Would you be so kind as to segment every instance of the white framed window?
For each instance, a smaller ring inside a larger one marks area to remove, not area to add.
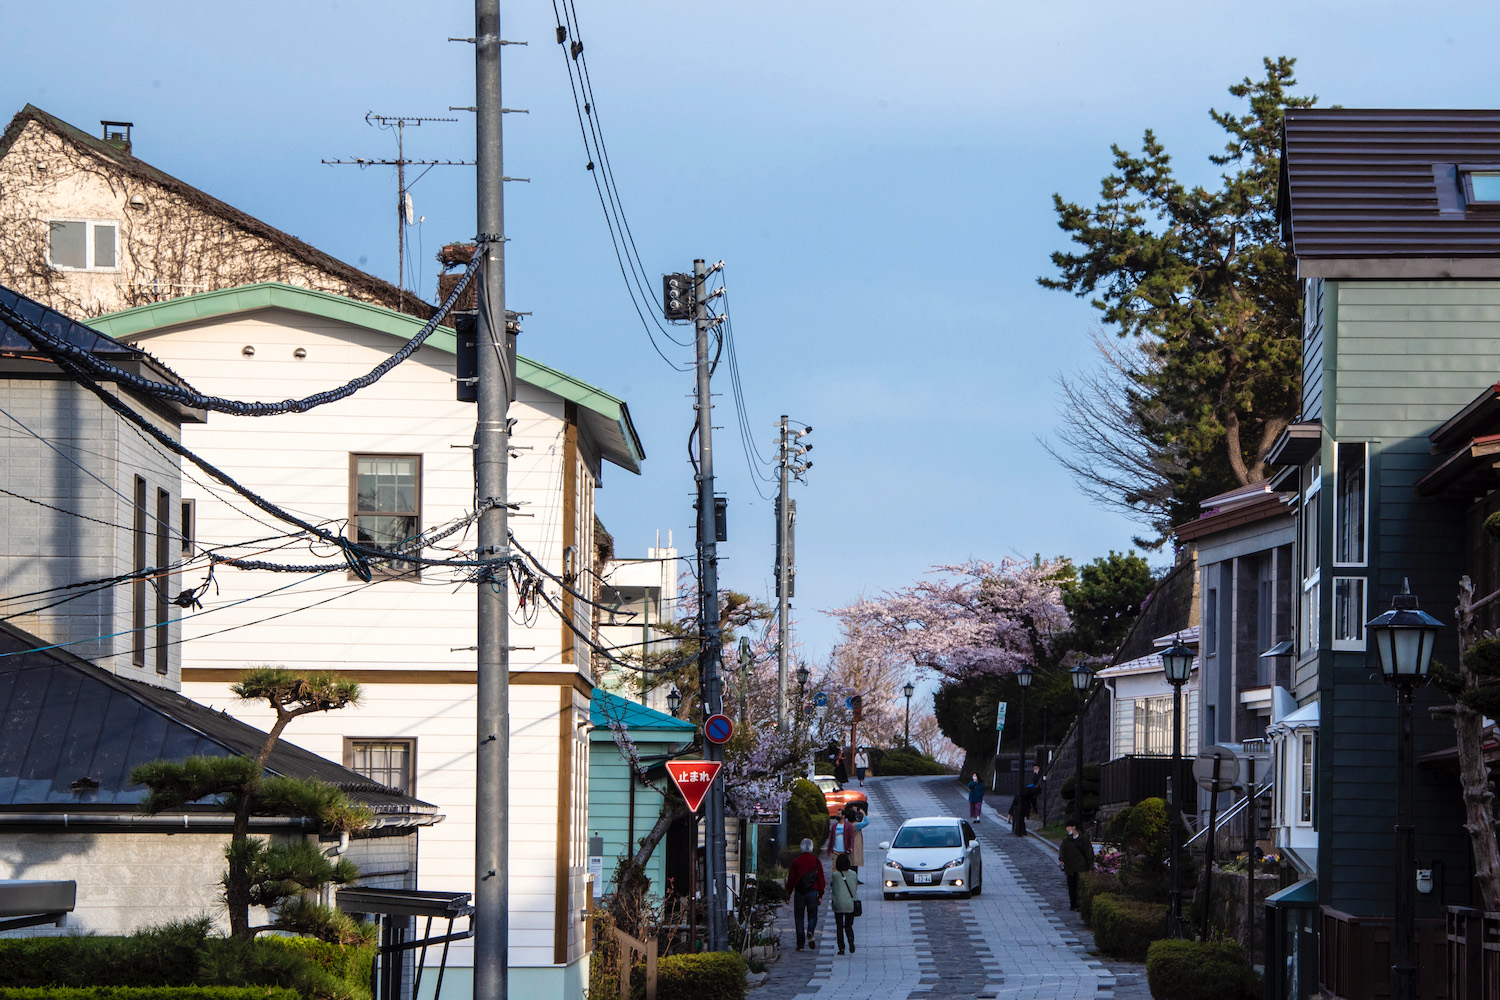
[[[58,219],[48,221],[49,233],[49,263],[54,267],[65,270],[101,270],[112,271],[118,269],[118,223],[113,221],[79,220]]]
[[[1315,754],[1315,733],[1303,732],[1300,736],[1300,779],[1298,787],[1298,810],[1295,825],[1302,826],[1314,826]]]
[[[1315,653],[1319,647],[1319,626],[1321,610],[1321,461],[1316,458],[1304,468],[1303,481],[1305,485],[1299,519],[1299,539],[1302,591],[1298,619],[1299,652],[1303,654]]]
[[[1133,741],[1132,752],[1138,755],[1163,756],[1172,754],[1172,729],[1173,697],[1168,695],[1134,700]],[[1183,732],[1183,746],[1186,746],[1186,726],[1188,707],[1185,703],[1179,725]]]
[[[415,766],[416,738],[346,738],[344,742],[344,762],[346,767],[380,784],[409,795],[415,795]]]
[[[1367,560],[1368,493],[1367,482],[1367,444],[1362,442],[1336,444],[1337,462],[1334,538],[1334,566],[1363,566]]]
[[[1366,620],[1366,580],[1362,577],[1333,577],[1332,644],[1334,649],[1353,650],[1365,650],[1364,624]]]

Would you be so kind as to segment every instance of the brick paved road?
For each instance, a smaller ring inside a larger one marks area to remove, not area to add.
[[[947,898],[884,901],[879,885],[880,841],[890,839],[902,819],[922,815],[964,815],[962,790],[952,779],[876,778],[866,784],[872,803],[862,894],[865,914],[854,923],[859,951],[842,957],[834,953],[832,919],[825,901],[818,928],[819,949],[798,953],[787,947],[766,984],[754,992],[755,1000],[919,1000],[940,996],[989,997],[1025,1000],[1134,1000],[1147,997],[1143,985],[1118,983],[1115,973],[1088,954],[1066,910],[1065,887],[1060,917],[1055,897],[1062,878],[1041,845],[1012,838],[992,811],[979,829],[985,857],[982,895],[969,901]],[[788,913],[781,933],[784,943],[793,940]]]

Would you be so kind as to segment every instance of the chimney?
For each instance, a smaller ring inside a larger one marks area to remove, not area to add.
[[[105,142],[127,154],[132,153],[132,145],[130,133],[133,123],[129,122],[100,120],[103,128],[103,138]]]

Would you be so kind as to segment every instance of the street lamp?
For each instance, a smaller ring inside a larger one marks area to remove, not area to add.
[[[1092,682],[1094,672],[1082,660],[1069,672],[1077,695],[1078,711],[1075,725],[1076,747],[1075,798],[1075,825],[1082,830],[1083,821],[1084,776],[1083,721],[1084,698]]]
[[[670,713],[674,718],[676,717],[682,701],[682,696],[675,685],[666,697],[666,701]]]
[[[1020,691],[1019,765],[1016,791],[1012,809],[1013,817],[1013,835],[1022,836],[1026,835],[1025,814],[1029,804],[1027,798],[1024,784],[1027,772],[1026,765],[1026,695],[1034,676],[1033,671],[1029,665],[1023,665],[1015,674]]]
[[[1174,644],[1160,653],[1166,678],[1173,688],[1171,796],[1171,811],[1169,818],[1171,837],[1171,886],[1169,900],[1169,932],[1180,937],[1182,895],[1180,862],[1181,846],[1182,747],[1181,696],[1183,685],[1189,680],[1195,655],[1194,649],[1182,644],[1180,634]]]
[[[914,684],[909,681],[903,686],[902,690],[906,700],[905,747],[910,747],[910,702],[915,690]]]
[[[1426,680],[1437,632],[1443,624],[1419,609],[1417,598],[1409,592],[1409,584],[1404,581],[1402,591],[1393,597],[1391,609],[1365,625],[1374,641],[1384,679],[1395,687],[1397,694],[1397,823],[1395,829],[1397,845],[1393,982],[1395,1000],[1416,1000],[1414,949],[1415,892],[1414,828],[1412,813],[1412,788],[1414,767],[1413,738],[1413,689]]]
[[[810,677],[810,671],[805,663],[799,664],[796,674],[799,685],[799,713],[805,712],[805,689]]]

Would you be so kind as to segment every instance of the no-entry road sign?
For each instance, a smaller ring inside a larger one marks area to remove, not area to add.
[[[667,761],[666,767],[674,783],[683,797],[690,811],[695,812],[699,809],[709,789],[723,765],[719,762],[700,760]]]
[[[723,714],[716,714],[709,717],[704,724],[704,736],[709,742],[719,745],[726,743],[732,736],[734,729],[733,721]]]

